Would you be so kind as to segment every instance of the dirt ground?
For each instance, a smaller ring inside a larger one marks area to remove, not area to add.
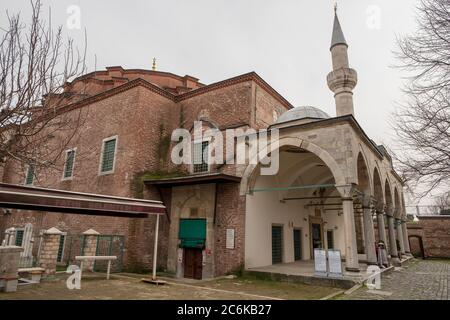
[[[80,290],[69,290],[66,286],[66,280],[70,275],[62,273],[37,284],[19,286],[18,291],[13,293],[0,293],[0,300],[4,299],[11,300],[15,299],[48,300],[60,299],[65,300],[79,299],[84,300],[98,299],[102,300],[123,299],[132,299],[137,300],[146,299],[155,300],[159,299],[168,300],[187,299],[191,300],[218,299],[241,300],[264,299],[319,299],[339,291],[339,289],[298,284],[255,279],[250,277],[231,279],[221,279],[197,282],[193,281],[183,281],[167,279],[168,284],[157,286],[139,281],[142,275],[112,275],[111,280],[106,280],[104,274],[95,274],[83,273]]]

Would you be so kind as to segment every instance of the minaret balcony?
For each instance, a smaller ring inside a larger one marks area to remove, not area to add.
[[[327,76],[327,82],[329,87],[331,91],[335,92],[344,90],[345,91],[351,91],[356,86],[357,82],[357,73],[354,69],[350,68],[341,68],[336,70],[331,71]]]

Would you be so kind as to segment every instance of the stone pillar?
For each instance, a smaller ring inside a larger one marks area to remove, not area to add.
[[[384,214],[383,210],[378,210],[380,209],[376,210],[377,218],[378,229],[379,239],[381,242],[382,240],[385,245],[387,251],[387,239],[385,227]]]
[[[346,271],[351,272],[359,273],[360,270],[359,267],[356,238],[355,221],[354,217],[353,200],[353,185],[345,185],[343,186],[336,186],[337,189],[341,195],[343,204],[344,229],[345,237],[345,249]]]
[[[99,233],[93,229],[89,229],[84,232],[83,231],[84,241],[83,255],[86,256],[95,256],[97,251],[98,237],[101,234]],[[82,272],[87,270],[92,272],[94,271],[94,267],[95,261],[84,261],[83,264],[83,268]]]
[[[397,233],[397,238],[399,242],[399,246],[400,248],[399,257],[401,261],[401,257],[405,255],[405,251],[403,238],[403,234],[401,224],[401,220],[397,218],[395,220],[395,225]]]
[[[373,221],[372,216],[372,211],[371,200],[370,196],[364,196],[363,201],[363,214],[364,232],[365,246],[365,250],[367,257],[367,265],[377,265],[377,259],[375,245],[375,237]]]
[[[392,210],[389,209],[387,213],[388,227],[389,235],[389,239],[391,260],[394,265],[398,265],[400,264],[400,260],[399,260],[397,247],[395,231],[394,220]]]
[[[405,250],[405,254],[411,256],[410,248],[409,244],[409,240],[408,236],[406,219],[403,218],[401,221],[401,226],[402,230],[403,240]]]
[[[2,290],[6,292],[13,292],[17,290],[18,280],[19,276],[18,273],[20,254],[23,250],[23,248],[16,246],[0,246],[0,282]]]
[[[45,269],[45,274],[55,274],[56,271],[57,257],[60,241],[60,237],[62,233],[61,231],[54,227],[44,231],[42,237],[42,241],[40,249],[39,260],[39,266]]]

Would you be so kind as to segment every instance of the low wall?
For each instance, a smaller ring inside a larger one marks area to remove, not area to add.
[[[410,242],[411,251],[415,256],[420,255],[421,248],[420,247],[420,241],[422,241],[424,254],[426,258],[450,258],[450,216],[445,216],[438,215],[434,216],[419,216],[419,222],[408,222],[407,226],[408,228],[408,234]]]

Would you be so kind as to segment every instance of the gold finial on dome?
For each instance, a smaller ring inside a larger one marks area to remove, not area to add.
[[[152,70],[155,71],[156,71],[156,58],[154,57],[153,59]]]

